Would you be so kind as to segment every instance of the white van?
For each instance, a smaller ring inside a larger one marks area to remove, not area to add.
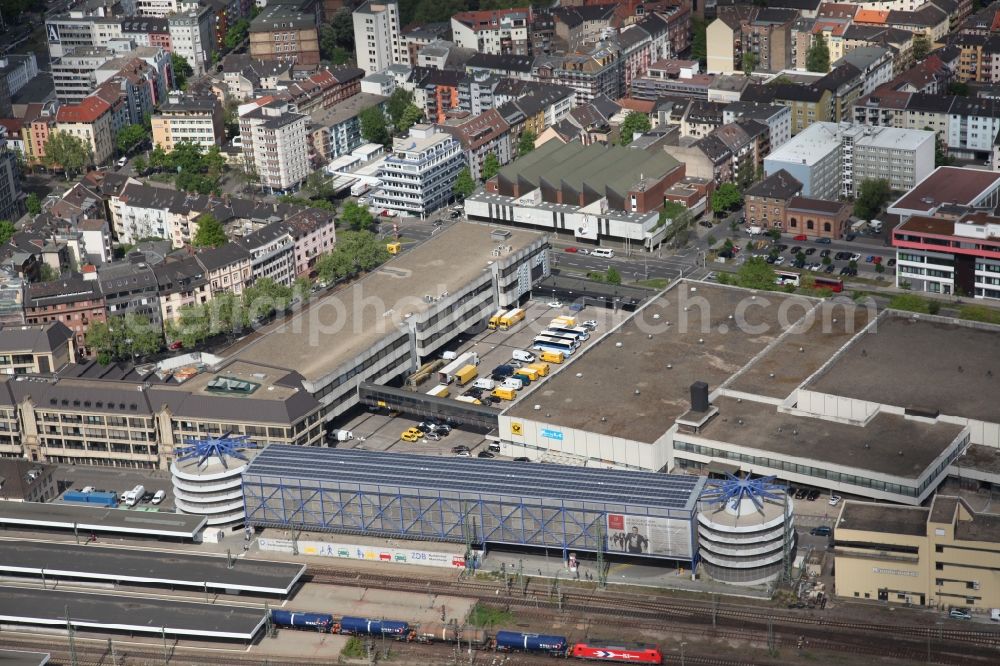
[[[500,384],[500,388],[513,390],[516,391],[521,390],[524,386],[523,382],[520,380],[512,377],[508,377]]]
[[[614,258],[614,250],[609,248],[598,248],[590,251],[590,255],[595,257],[604,258]]]
[[[522,350],[514,350],[512,353],[512,358],[515,360],[530,363],[534,362],[535,357],[532,353]]]
[[[473,384],[475,388],[486,390],[490,391],[494,389],[496,385],[495,381],[489,378],[477,378]]]
[[[117,166],[118,168],[122,168],[126,166],[128,162],[128,158],[123,156],[117,162]]]

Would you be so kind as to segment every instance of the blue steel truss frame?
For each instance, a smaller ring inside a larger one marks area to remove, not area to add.
[[[483,544],[501,544],[608,552],[606,521],[607,513],[620,513],[620,509],[591,503],[569,502],[551,499],[523,498],[512,496],[447,496],[440,491],[401,488],[397,485],[354,487],[336,487],[331,484],[306,482],[298,479],[276,480],[244,475],[244,498],[247,524],[256,527],[273,527],[431,541]],[[685,520],[690,524],[691,549],[694,554],[695,515],[673,511],[670,516],[650,513],[654,516]],[[644,555],[672,560],[692,561],[692,557],[670,556]]]

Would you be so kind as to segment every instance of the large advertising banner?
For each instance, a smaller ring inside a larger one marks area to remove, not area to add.
[[[607,527],[608,547],[610,551],[638,555],[645,555],[687,559],[691,559],[691,524],[687,521],[667,518],[621,514],[607,514]]]
[[[450,568],[466,568],[466,558],[461,554],[390,547],[322,542],[300,540],[297,544],[298,554],[305,555],[390,563],[411,564]],[[258,538],[258,546],[261,550],[289,553],[293,553],[295,547],[291,540],[281,539]]]

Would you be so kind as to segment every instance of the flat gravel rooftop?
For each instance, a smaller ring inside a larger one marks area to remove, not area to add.
[[[901,313],[889,313],[879,320],[873,332],[856,337],[842,355],[807,387],[814,391],[900,407],[939,411],[944,415],[964,417],[1000,424],[1000,332],[999,327],[962,325],[912,317]]]
[[[37,625],[65,626],[67,611],[73,625],[78,628],[160,634],[164,632],[170,636],[220,638],[250,641],[266,623],[266,614],[263,608],[238,607],[215,604],[181,602],[106,594],[97,594],[0,586],[0,621]]]
[[[338,487],[373,492],[394,492],[398,489],[425,489],[443,493],[518,498],[539,498],[556,502],[595,503],[652,507],[670,510],[693,510],[705,477],[602,469],[524,462],[400,454],[349,449],[270,445],[255,458],[244,473],[245,482],[253,483],[256,478],[274,479],[290,486],[322,484],[324,488]]]
[[[700,430],[700,437],[776,454],[915,480],[925,472],[932,462],[945,452],[963,430],[962,426],[945,423],[927,423],[883,412],[862,427],[816,417],[800,416],[779,412],[775,407],[747,400],[740,402],[732,398],[718,398],[712,403],[720,412]]]
[[[927,536],[927,522],[930,509],[923,507],[908,507],[851,501],[846,501],[836,525],[836,529],[848,529],[893,534],[902,534],[912,536]]]
[[[150,512],[48,503],[0,501],[0,525],[10,525],[71,529],[75,526],[81,531],[108,532],[138,534],[146,536],[162,536],[192,539],[200,533],[207,521],[206,517],[163,512]]]
[[[305,565],[292,563],[234,558],[234,568],[228,568],[226,557],[188,554],[184,553],[57,543],[47,543],[24,541],[0,541],[0,571],[45,574],[49,576],[64,576],[138,583],[204,587],[283,595],[288,594],[306,569]]]
[[[520,399],[505,415],[647,443],[656,442],[690,407],[690,385],[698,380],[708,382],[710,391],[736,373],[816,305],[817,300],[769,292],[758,294],[747,290],[697,282],[682,282],[575,356],[559,372]]]

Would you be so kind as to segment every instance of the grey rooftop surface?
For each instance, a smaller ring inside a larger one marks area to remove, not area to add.
[[[844,299],[836,302],[826,301],[815,311],[815,316],[803,318],[788,335],[772,346],[766,353],[751,364],[728,385],[729,389],[772,398],[784,399],[815,372],[855,335],[863,331],[873,312]]]
[[[393,259],[359,281],[344,286],[328,296],[314,301],[303,311],[238,352],[237,358],[297,370],[307,382],[319,381],[387,336],[403,334],[406,314],[418,316],[433,306],[423,300],[425,295],[439,296],[445,292],[455,293],[489,270],[490,265],[510,255],[491,256],[492,251],[500,245],[511,245],[515,253],[543,238],[538,232],[511,230],[510,236],[502,242],[492,240],[488,226],[459,222],[439,232],[423,243]]]
[[[207,522],[205,517],[162,512],[145,512],[123,509],[30,502],[0,501],[0,525],[10,526],[15,525],[72,529],[76,526],[81,531],[128,533],[146,535],[191,538],[198,534]]]
[[[740,402],[732,398],[718,398],[712,402],[720,413],[700,429],[700,437],[796,459],[811,461],[909,479],[918,479],[964,430],[962,426],[940,422],[930,423],[908,419],[903,416],[881,412],[862,427],[820,418],[782,413],[772,406],[746,400]]]
[[[27,624],[60,626],[65,628],[67,611],[75,628],[108,629],[186,637],[201,637],[251,640],[266,623],[266,611],[262,608],[239,607],[214,604],[182,602],[107,594],[82,593],[0,586],[0,620]]]
[[[915,536],[926,536],[929,509],[922,507],[908,507],[879,503],[855,502],[857,501],[846,501],[836,525],[836,529],[846,529]]]
[[[32,652],[13,650],[6,650],[0,649],[0,666],[43,666],[48,663],[50,659],[50,654],[43,652]]]
[[[1000,423],[1000,402],[996,399],[1000,390],[1000,327],[981,325],[964,325],[926,318],[914,318],[907,314],[891,312],[881,318],[872,332],[856,337],[842,355],[806,388],[814,391],[899,407],[929,410],[939,410],[941,414],[975,419],[991,423]]]
[[[135,583],[163,584],[215,588],[283,595],[288,594],[306,569],[304,564],[259,560],[236,559],[233,568],[227,567],[227,558],[223,556],[197,555],[174,551],[120,548],[64,543],[45,543],[0,540],[0,571],[46,574],[52,576],[67,576]]]
[[[694,282],[681,282],[654,300],[621,325],[573,356],[567,365],[517,402],[505,415],[532,420],[543,420],[548,423],[651,444],[663,435],[690,406],[690,384],[704,380],[712,391],[743,367],[782,334],[779,311],[786,311],[793,322],[815,306],[816,300],[776,293],[756,294],[748,290]],[[736,318],[742,310],[746,326],[739,326]]]
[[[349,449],[270,445],[254,459],[244,473],[244,479],[252,483],[258,479],[277,480],[284,484],[309,487],[316,482],[326,488],[357,489],[372,493],[378,485],[382,492],[406,492],[415,489],[458,494],[468,497],[483,495],[499,498],[538,498],[548,502],[586,503],[616,506],[618,511],[629,512],[625,505],[668,511],[692,511],[705,481],[705,477],[602,469],[536,463],[399,454]]]

